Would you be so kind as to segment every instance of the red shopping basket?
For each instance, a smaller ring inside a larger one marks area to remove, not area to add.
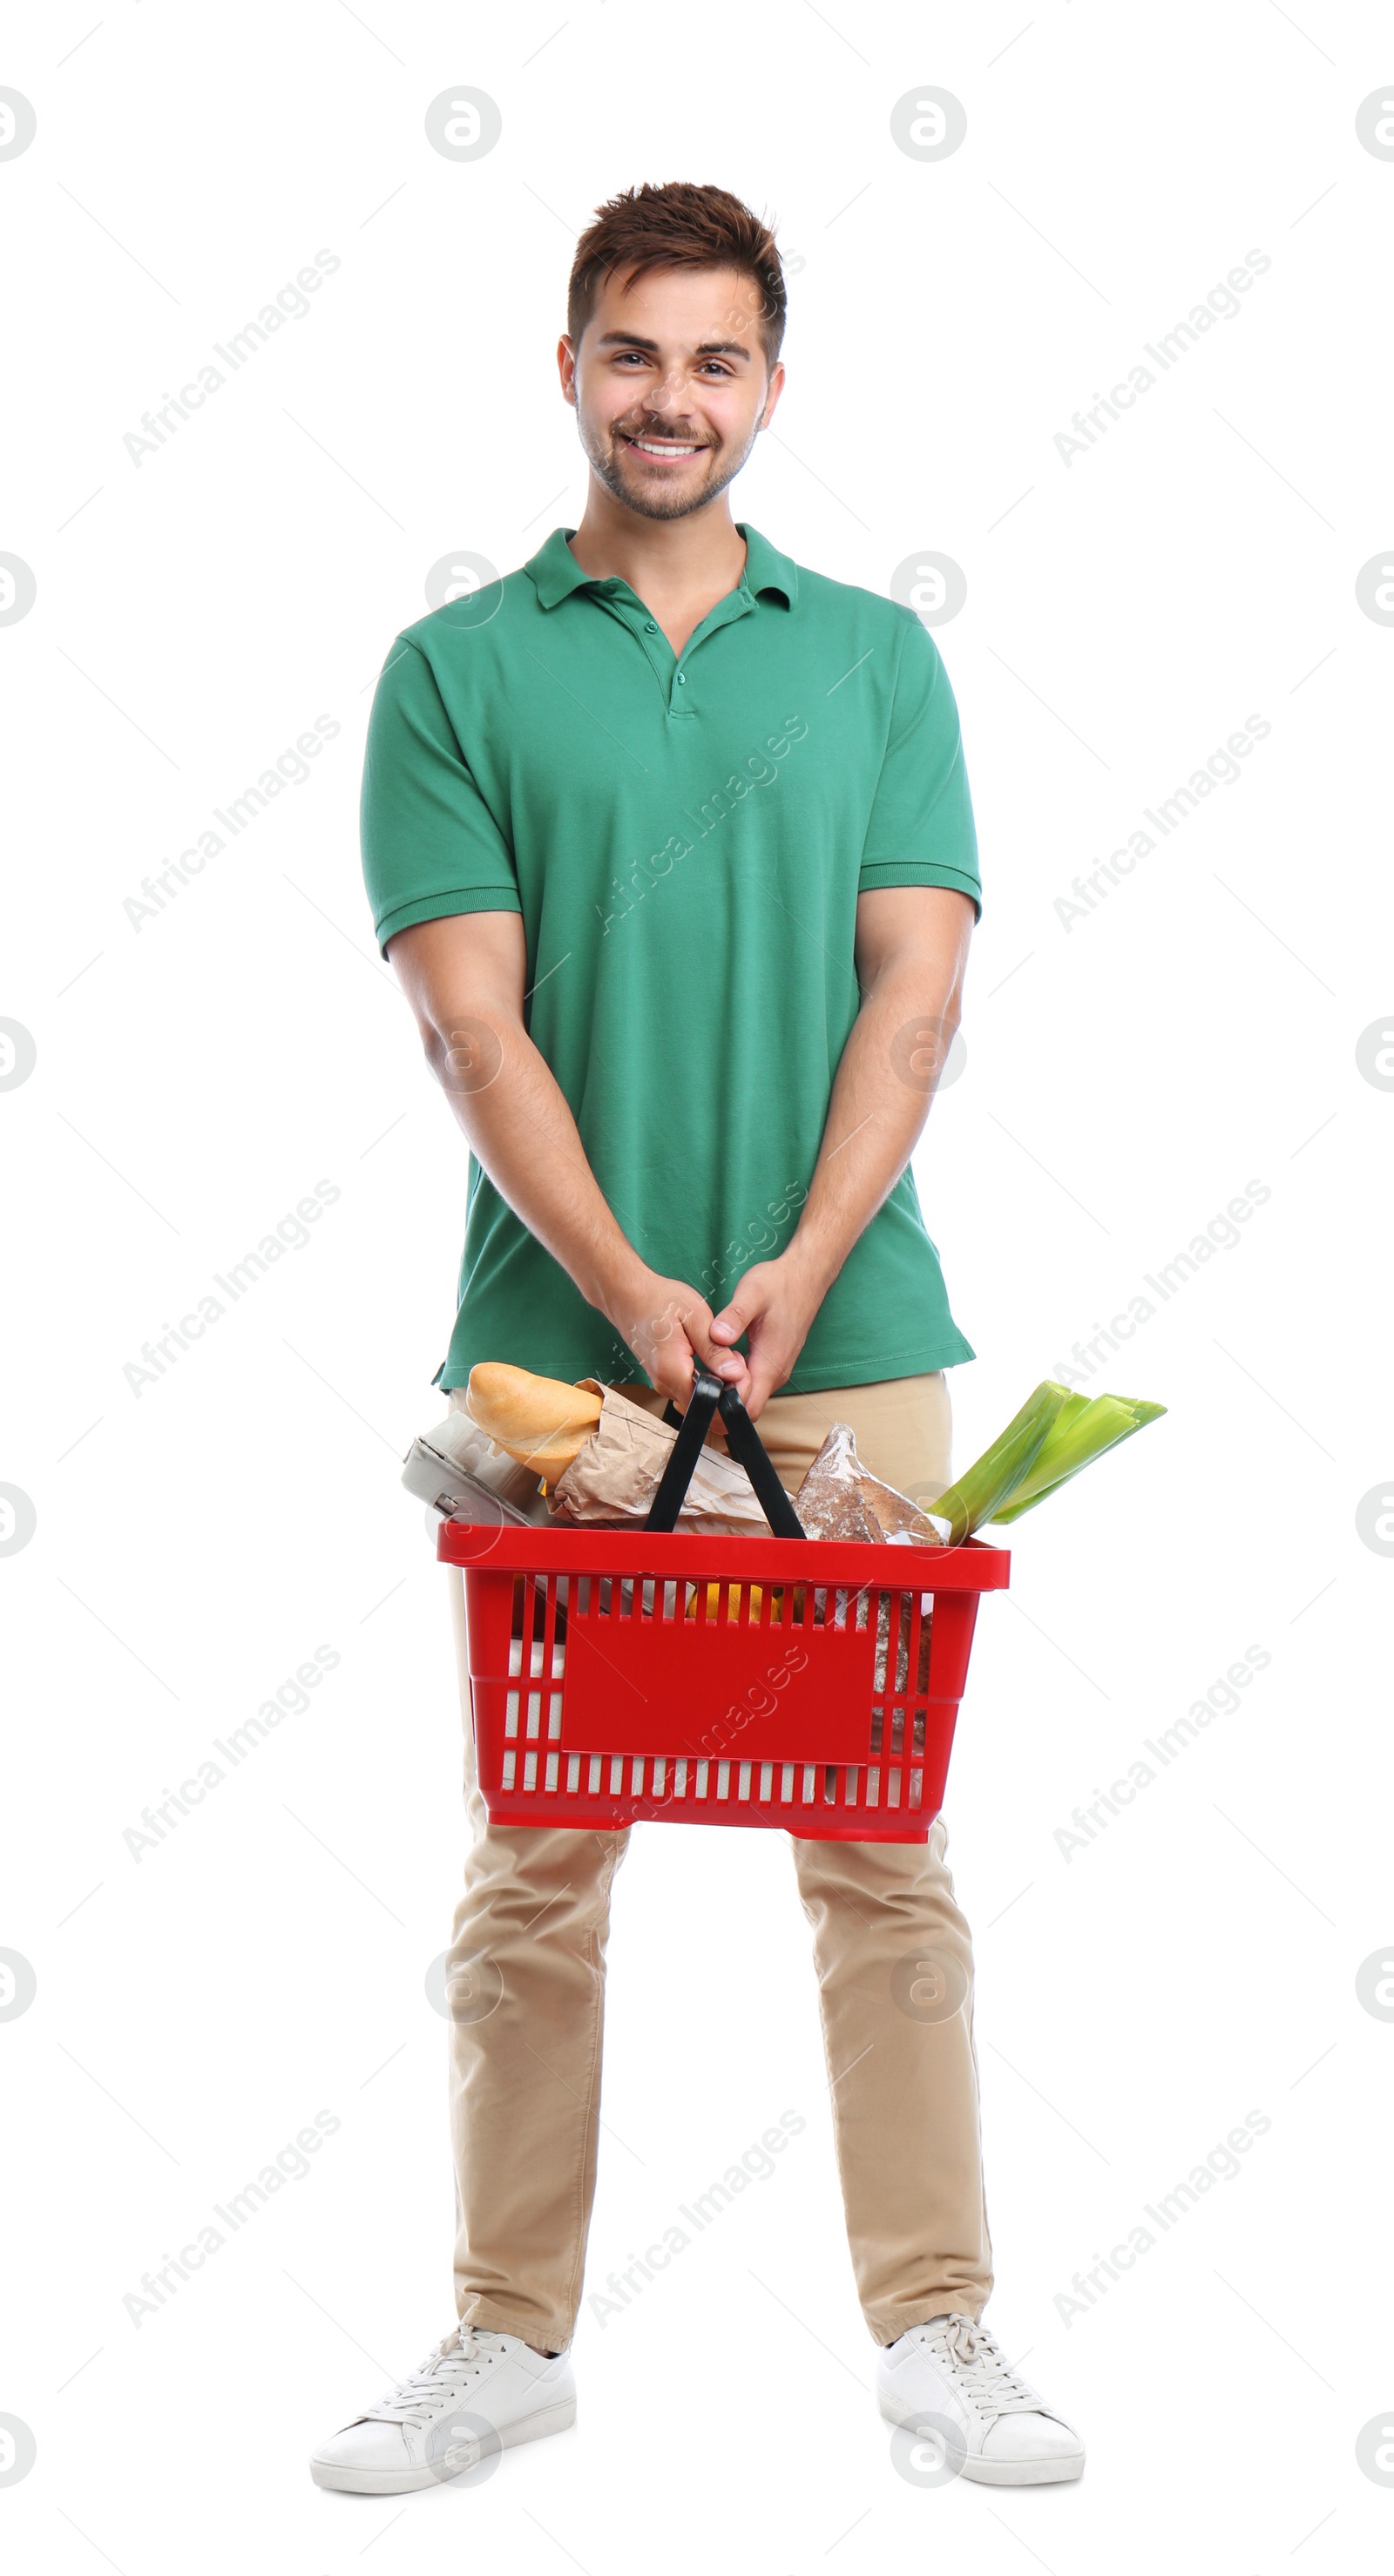
[[[511,1825],[616,1830],[641,1820],[782,1828],[803,1838],[924,1842],[941,1805],[980,1593],[1007,1587],[1010,1553],[972,1541],[944,1550],[809,1540],[735,1391],[700,1372],[647,1523],[630,1532],[444,1521],[438,1534],[438,1559],[464,1568],[477,1779],[491,1820]],[[717,1403],[731,1452],[746,1468],[774,1533],[769,1538],[678,1535],[672,1527]]]

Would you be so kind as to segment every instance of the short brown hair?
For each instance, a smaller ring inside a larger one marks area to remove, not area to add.
[[[657,267],[730,268],[753,279],[762,293],[760,332],[768,367],[773,367],[783,340],[787,303],[783,272],[772,229],[733,194],[716,186],[676,182],[655,186],[646,183],[622,192],[597,209],[595,219],[578,242],[569,283],[567,331],[575,351],[594,310],[598,291],[612,273],[623,271],[626,284]]]

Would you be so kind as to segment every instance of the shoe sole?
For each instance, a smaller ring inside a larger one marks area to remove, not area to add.
[[[310,2469],[313,2481],[323,2488],[359,2494],[396,2495],[454,2481],[439,2478],[427,2467],[412,2464],[398,2471],[340,2465],[311,2458]],[[501,2450],[569,2429],[576,2420],[576,2401],[575,2397],[498,2428]],[[470,2471],[460,2471],[456,2476],[468,2476]]]
[[[1020,2461],[995,2461],[976,2456],[967,2456],[958,2474],[967,2481],[996,2486],[1020,2486],[1071,2481],[1081,2477],[1085,2464],[1085,2453],[1082,2445],[1078,2450],[1051,2457]],[[915,2422],[917,2410],[902,2410],[895,2402],[883,2396],[879,2401],[879,2411],[884,2419],[900,2428]]]

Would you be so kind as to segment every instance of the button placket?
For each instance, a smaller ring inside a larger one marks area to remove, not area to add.
[[[658,634],[657,621],[636,614],[642,607],[636,596],[623,585],[611,590],[607,585],[596,584],[595,591],[596,603],[638,642],[653,670],[669,712],[673,712],[671,705],[671,671],[664,668],[658,647],[649,644],[646,638]]]
[[[673,683],[669,693],[668,713],[675,718],[697,720],[697,709],[679,702],[676,691],[687,686],[685,659],[724,627],[754,608],[754,599],[743,585],[718,605],[725,612],[719,616],[714,608],[684,646],[684,654],[673,674]]]

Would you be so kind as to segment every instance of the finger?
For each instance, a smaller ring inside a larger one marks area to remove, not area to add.
[[[684,1317],[687,1332],[703,1364],[724,1381],[734,1383],[744,1378],[747,1365],[743,1355],[732,1350],[724,1343],[713,1339],[713,1320],[709,1308],[704,1305],[689,1310]]]
[[[788,1345],[777,1342],[769,1329],[768,1318],[760,1316],[752,1328],[749,1370],[750,1386],[743,1400],[752,1419],[756,1419],[774,1393],[786,1382],[793,1364]]]
[[[724,1385],[732,1386],[744,1402],[749,1376],[749,1362],[744,1354],[715,1347],[713,1356],[702,1363]]]
[[[761,1369],[757,1364],[751,1371],[749,1387],[743,1399],[746,1410],[752,1421],[757,1420],[764,1409],[773,1391],[768,1369]]]
[[[725,1342],[735,1342],[747,1328],[750,1318],[745,1306],[740,1298],[736,1296],[712,1320],[710,1329],[714,1337],[718,1337]]]

